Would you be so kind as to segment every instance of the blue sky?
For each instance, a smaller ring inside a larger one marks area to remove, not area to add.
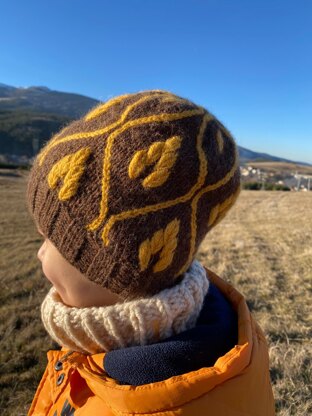
[[[262,151],[283,157],[312,163],[312,2],[308,0],[192,0],[137,0],[109,1],[55,0],[51,2],[35,0],[11,0],[0,3],[1,22],[0,31],[0,82],[15,86],[45,85],[52,89],[78,93],[104,100],[115,95],[147,89],[167,89],[186,97],[206,107],[218,117],[232,132],[240,145],[256,151]]]

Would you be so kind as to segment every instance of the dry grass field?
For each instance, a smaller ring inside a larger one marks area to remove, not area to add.
[[[276,409],[279,416],[293,415],[300,416],[312,414],[311,374],[311,344],[310,340],[311,320],[312,242],[312,192],[306,193],[243,191],[236,205],[225,219],[206,238],[198,256],[204,264],[234,284],[246,296],[250,307],[266,334],[269,345],[271,364],[271,376],[276,402]],[[46,363],[45,353],[52,345],[40,321],[40,304],[49,286],[43,277],[36,256],[40,241],[26,210],[24,199],[26,179],[0,176],[0,358],[0,415],[25,415]]]
[[[312,175],[312,166],[308,165],[304,165],[286,162],[258,162],[254,161],[256,162],[251,162],[247,164],[250,165],[254,167],[254,168],[258,168],[263,170],[267,170],[278,173],[282,172],[285,173],[293,173],[298,172],[299,174],[306,175]]]

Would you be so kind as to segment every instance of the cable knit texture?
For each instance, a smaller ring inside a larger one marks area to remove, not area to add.
[[[43,301],[41,310],[43,323],[50,336],[60,345],[76,351],[93,354],[126,347],[150,344],[167,338],[173,335],[194,327],[202,307],[209,285],[205,268],[195,259],[180,283],[171,288],[164,290],[153,296],[102,307],[94,307],[78,308],[65,305],[53,287]]]

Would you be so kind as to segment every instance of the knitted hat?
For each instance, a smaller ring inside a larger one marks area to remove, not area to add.
[[[189,101],[165,91],[149,91],[117,97],[98,106],[81,119],[70,124],[48,142],[37,157],[31,171],[28,186],[28,205],[36,223],[64,257],[90,280],[127,299],[156,293],[175,284],[190,265],[194,258],[199,245],[209,230],[219,222],[234,203],[240,191],[240,178],[237,148],[228,130],[210,113]]]

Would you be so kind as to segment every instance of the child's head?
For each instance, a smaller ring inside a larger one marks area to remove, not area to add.
[[[59,291],[65,290],[68,305],[77,285],[66,280],[84,279],[90,287],[117,295],[122,299],[151,295],[175,284],[190,265],[203,238],[214,225],[221,220],[237,198],[240,187],[240,178],[237,148],[230,134],[218,120],[204,109],[186,100],[164,91],[150,91],[118,97],[100,105],[78,121],[73,122],[50,140],[36,159],[29,179],[28,194],[29,207],[36,223],[46,238],[50,253],[63,258],[49,264],[51,281]],[[52,280],[54,264],[60,266],[56,281]]]
[[[53,285],[66,305],[78,307],[99,306],[114,304],[120,300],[118,296],[107,289],[96,284],[89,280],[76,268],[71,265],[61,254],[49,239],[48,239],[43,235],[44,240],[38,252],[38,258],[42,265],[42,269],[45,276]]]

